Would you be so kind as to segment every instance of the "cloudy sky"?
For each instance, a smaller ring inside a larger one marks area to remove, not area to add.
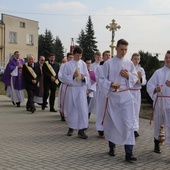
[[[0,0],[0,13],[3,13],[38,21],[39,21],[39,34],[43,34],[46,28],[51,31],[54,37],[59,36],[62,42],[65,49],[69,53],[69,47],[71,43],[71,38],[75,38],[75,42],[81,30],[85,28],[89,15],[91,16],[95,33],[96,40],[98,41],[98,49],[102,52],[109,49],[110,50],[109,46],[111,42],[111,32],[106,29],[106,25],[110,24],[112,19],[115,19],[117,23],[121,26],[121,29],[116,32],[115,38],[115,42],[121,38],[126,39],[129,43],[129,47],[127,57],[130,58],[133,53],[142,50],[145,52],[149,52],[153,54],[158,53],[159,55],[159,59],[163,59],[166,51],[170,49],[170,0],[31,0],[27,1],[19,0]]]

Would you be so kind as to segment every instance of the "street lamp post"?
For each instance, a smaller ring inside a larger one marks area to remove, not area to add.
[[[112,23],[111,23],[105,27],[108,29],[110,30],[108,31],[112,31],[111,46],[110,44],[111,52],[111,56],[115,55],[114,54],[114,47],[115,49],[114,43],[115,31],[118,31],[116,30],[121,28],[121,26],[117,24],[115,20],[113,18]]]

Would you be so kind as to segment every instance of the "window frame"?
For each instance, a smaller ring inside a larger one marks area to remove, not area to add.
[[[17,32],[11,31],[9,33],[9,43],[17,43]]]

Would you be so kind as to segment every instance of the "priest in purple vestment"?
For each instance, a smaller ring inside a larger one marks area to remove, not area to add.
[[[20,103],[23,103],[24,101],[24,82],[22,76],[22,69],[24,62],[20,57],[19,51],[15,51],[13,56],[10,60],[6,67],[4,74],[2,78],[2,82],[5,84],[6,88],[6,92],[8,97],[10,97],[14,105],[16,104],[17,107],[20,107]]]

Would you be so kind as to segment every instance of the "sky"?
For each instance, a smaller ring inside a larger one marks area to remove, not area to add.
[[[151,53],[152,55],[159,54],[159,58],[160,60],[164,59],[165,54],[167,50],[170,50],[170,0],[31,0],[27,1],[19,0],[0,0],[0,13],[12,15],[37,21],[39,22],[39,34],[44,34],[45,30],[46,29],[51,31],[54,38],[59,37],[64,47],[65,52],[69,52],[71,42],[71,38],[74,38],[74,45],[82,29],[85,29],[89,16],[91,16],[97,44],[98,49],[101,53],[106,50],[110,50],[111,38],[111,31],[105,28],[108,25],[115,19],[117,24],[121,26],[121,28],[115,32],[115,43],[122,38],[129,42],[127,57],[130,58],[132,54],[140,50]]]

